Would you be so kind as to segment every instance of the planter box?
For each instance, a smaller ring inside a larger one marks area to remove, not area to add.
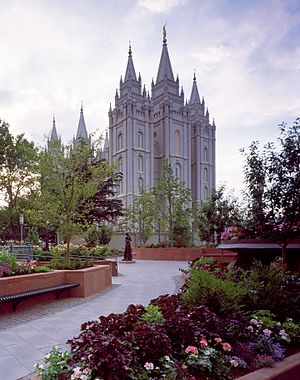
[[[237,254],[236,252],[226,250],[224,251],[220,249],[214,248],[133,248],[133,254],[136,259],[149,260],[162,260],[185,261],[190,261],[203,256],[208,257],[212,257],[217,260],[235,261]]]
[[[256,371],[248,374],[235,380],[299,380],[300,376],[300,353],[298,353],[288,357],[284,360],[275,364],[274,368],[263,368]],[[34,375],[31,378],[31,380],[41,380],[40,376]]]
[[[0,278],[0,296],[41,288],[48,287],[65,283],[80,283],[79,287],[65,291],[61,294],[61,298],[74,297],[82,297],[84,298],[101,291],[112,284],[111,273],[110,265],[102,265],[78,270],[56,270],[52,272],[23,275],[10,277]],[[17,310],[20,310],[32,305],[49,300],[57,299],[55,293],[51,293],[30,298],[19,303]],[[9,303],[0,305],[0,314],[12,312],[12,305]]]
[[[241,377],[236,380],[300,380],[300,352],[295,354],[288,357],[282,361],[275,364],[273,368],[263,368],[251,373]]]
[[[117,260],[111,259],[105,259],[101,260],[93,260],[95,266],[96,265],[110,265],[111,269],[111,272],[112,276],[118,276],[118,264]]]

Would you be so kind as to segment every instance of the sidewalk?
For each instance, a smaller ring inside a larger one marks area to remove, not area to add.
[[[187,262],[138,260],[133,264],[119,264],[119,277],[113,277],[113,287],[99,294],[92,296],[87,299],[66,299],[55,301],[45,305],[38,306],[22,312],[0,317],[0,356],[1,380],[30,379],[30,375],[34,370],[33,365],[37,362],[42,360],[45,354],[49,352],[54,345],[67,349],[65,342],[69,339],[79,334],[81,324],[89,320],[95,320],[101,315],[107,315],[112,312],[119,313],[124,312],[129,304],[146,304],[152,299],[164,294],[176,292],[180,283],[181,273],[178,268],[187,268]]]

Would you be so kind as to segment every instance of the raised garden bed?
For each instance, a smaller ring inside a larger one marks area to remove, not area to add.
[[[229,250],[224,251],[220,249],[214,248],[178,248],[169,248],[133,248],[133,254],[135,259],[148,260],[162,260],[185,261],[191,261],[197,258],[204,256],[208,257],[212,257],[217,260],[223,260],[236,262],[237,253]]]
[[[80,283],[79,287],[65,291],[60,298],[73,297],[82,297],[84,298],[101,291],[110,286],[112,282],[110,265],[98,265],[93,267],[76,270],[57,270],[45,273],[39,273],[0,278],[0,296],[29,291],[38,288],[49,287],[66,283]],[[23,309],[29,306],[42,302],[55,299],[55,294],[47,294],[29,299],[23,301],[18,308],[18,310]],[[4,304],[0,306],[0,314],[8,313],[12,312],[12,304]]]

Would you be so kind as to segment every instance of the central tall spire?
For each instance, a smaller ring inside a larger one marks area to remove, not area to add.
[[[191,95],[190,99],[190,103],[193,104],[199,104],[201,103],[198,90],[196,80],[196,76],[194,71],[193,83]]]
[[[129,44],[128,61],[125,75],[124,82],[125,82],[129,80],[133,80],[137,81],[137,79],[133,63],[132,56],[131,44],[129,40]]]
[[[162,52],[159,65],[156,82],[157,83],[165,79],[168,79],[174,81],[174,78],[170,60],[167,47],[167,40],[166,35],[167,37],[166,28],[166,24],[163,28],[163,45]]]

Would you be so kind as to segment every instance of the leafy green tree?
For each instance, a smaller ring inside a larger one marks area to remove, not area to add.
[[[286,249],[289,243],[300,234],[300,120],[298,117],[295,122],[290,126],[283,122],[280,126],[280,134],[277,145],[273,143],[268,143],[260,153],[258,142],[252,142],[248,152],[244,148],[242,152],[246,160],[244,171],[246,187],[246,194],[249,201],[247,226],[250,231],[254,231],[257,235],[269,238],[280,245],[282,249],[282,258],[285,263],[286,259]],[[259,174],[255,174],[258,170]]]
[[[203,201],[197,210],[196,217],[196,221],[198,228],[199,237],[206,242],[215,243],[221,243],[221,235],[227,226],[238,225],[241,220],[241,214],[237,199],[230,195],[226,195],[226,186],[221,186],[217,189],[212,189],[210,196],[207,200]]]
[[[127,216],[130,220],[131,228],[139,232],[139,241],[145,245],[147,241],[151,236],[153,234],[155,221],[155,200],[153,192],[151,189],[147,191],[144,187],[140,191],[139,195],[135,196],[133,203],[127,210]]]
[[[191,211],[189,206],[191,202],[191,193],[190,189],[186,189],[186,183],[174,176],[172,167],[168,162],[164,161],[162,164],[162,172],[153,190],[155,200],[157,216],[160,224],[165,227],[171,246],[174,246],[174,231],[179,218],[187,224],[191,217]]]
[[[46,226],[48,225],[57,230],[59,229],[65,238],[67,245],[67,256],[69,256],[70,248],[70,240],[73,235],[87,226],[89,221],[84,218],[95,206],[92,200],[97,193],[101,184],[109,177],[113,175],[113,168],[105,160],[95,166],[90,148],[84,145],[77,145],[69,144],[62,149],[58,146],[52,146],[51,150],[42,152],[40,159],[40,195],[36,200],[33,214],[33,218]],[[85,208],[81,207],[85,204]]]
[[[26,198],[31,194],[35,194],[37,187],[38,153],[38,151],[33,142],[30,142],[24,138],[24,134],[14,136],[10,133],[8,123],[0,120],[0,189],[4,197],[5,207],[5,211],[9,217],[5,224],[6,234],[16,238],[16,230],[18,230],[18,218],[19,214],[24,212],[24,207],[26,207]]]

